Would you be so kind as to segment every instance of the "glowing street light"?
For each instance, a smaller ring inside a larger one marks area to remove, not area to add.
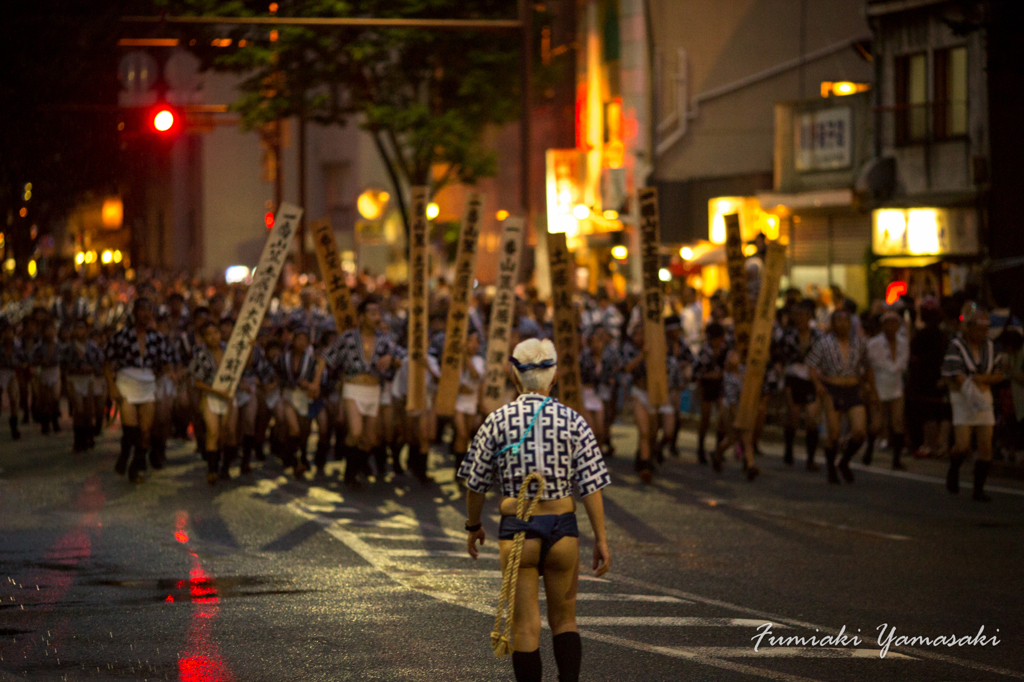
[[[617,245],[612,247],[611,252],[612,256],[618,260],[625,260],[628,256],[628,250],[626,246],[622,245]]]
[[[426,217],[431,220],[436,219],[439,215],[440,209],[437,203],[431,201],[426,207]]]
[[[687,246],[685,246],[680,249],[680,255],[682,259],[687,261],[691,260],[694,256],[693,249]]]

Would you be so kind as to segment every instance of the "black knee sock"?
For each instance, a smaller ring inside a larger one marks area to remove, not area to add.
[[[855,439],[851,438],[847,443],[840,463],[843,466],[848,465],[851,460],[863,443],[863,439]]]
[[[17,416],[12,414],[12,415],[9,419],[9,424],[11,432],[12,439],[16,440],[20,438],[20,432],[18,426],[18,420]]]
[[[116,464],[115,469],[118,474],[124,474],[133,448],[136,444],[140,435],[140,428],[132,426],[122,426],[121,448],[119,456]]]
[[[820,435],[817,426],[815,426],[808,428],[806,434],[806,440],[807,462],[813,464],[815,457]]]
[[[867,443],[863,460],[864,465],[870,465],[873,459],[874,447],[875,447],[876,437],[874,436],[868,436],[866,443]]]
[[[515,676],[517,682],[541,682],[542,678],[542,660],[539,649],[529,652],[513,651],[512,656],[513,667]]]
[[[225,477],[229,472],[229,468],[238,455],[238,447],[233,445],[234,446],[224,446],[221,452],[220,473]]]
[[[973,484],[974,488],[973,495],[975,500],[982,500],[986,499],[984,488],[991,465],[991,461],[976,460],[974,470],[974,479]]]
[[[890,436],[893,460],[892,463],[893,468],[898,468],[902,465],[900,460],[904,446],[905,438],[903,433],[895,433]]]
[[[345,459],[346,449],[344,442],[344,438],[340,432],[336,436],[334,447],[334,457],[335,461],[341,461]]]
[[[378,445],[371,450],[375,464],[376,476],[378,480],[383,480],[386,473],[387,453],[386,447],[383,445]]]
[[[208,467],[208,473],[216,474],[218,472],[220,455],[219,450],[208,450],[204,451],[203,455]]]
[[[784,462],[788,464],[792,463],[794,458],[793,453],[796,434],[796,428],[784,428]]]
[[[250,462],[253,451],[255,447],[255,435],[244,435],[242,440],[241,455],[241,461],[243,465],[246,465]]]
[[[554,654],[559,673],[559,682],[578,682],[580,672],[582,652],[579,632],[565,632],[553,637]]]

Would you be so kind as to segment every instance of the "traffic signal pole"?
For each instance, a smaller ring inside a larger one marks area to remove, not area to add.
[[[365,27],[370,28],[412,28],[436,30],[520,31],[522,43],[522,54],[520,70],[522,97],[520,129],[520,203],[529,228],[532,224],[530,146],[532,133],[530,121],[532,106],[532,16],[533,6],[530,0],[518,0],[518,19],[510,20],[373,18],[369,17],[237,17],[203,16],[121,16],[121,22],[137,24],[261,26],[299,26],[313,28]],[[305,121],[299,119],[300,150],[299,189],[300,203],[305,201]],[[280,169],[280,147],[278,147],[277,174],[275,181],[275,208],[281,204]],[[304,243],[300,240],[299,265],[303,264]],[[300,228],[298,238],[304,239],[304,231]]]

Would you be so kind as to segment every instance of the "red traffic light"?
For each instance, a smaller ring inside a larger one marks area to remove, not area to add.
[[[160,133],[167,133],[174,132],[177,127],[177,115],[175,111],[168,107],[159,107],[152,112],[150,121],[153,129]]]
[[[275,218],[273,212],[267,212],[264,218],[267,229],[272,229],[275,222]]]
[[[905,281],[894,281],[888,285],[886,292],[886,302],[888,305],[892,305],[898,301],[901,296],[907,293],[908,288]]]

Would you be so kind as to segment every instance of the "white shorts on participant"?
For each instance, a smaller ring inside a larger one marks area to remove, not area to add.
[[[951,390],[949,394],[952,411],[952,422],[954,426],[994,426],[995,420],[992,391],[988,390],[980,391],[982,407],[978,410],[978,404],[972,405],[970,400],[961,391]]]
[[[307,417],[309,413],[310,400],[309,395],[304,389],[299,388],[295,389],[289,389],[285,391],[288,402],[295,410],[298,415],[302,417]]]
[[[87,375],[72,375],[67,378],[70,386],[79,397],[88,397],[92,395],[98,395],[98,393],[93,391],[94,383],[94,377]]]
[[[156,396],[156,382],[153,370],[146,368],[127,367],[118,371],[115,383],[122,396],[127,403],[132,405],[155,402]]]
[[[381,392],[381,399],[380,403],[382,407],[390,406],[393,402],[394,398],[392,391],[392,382],[384,382]]]
[[[172,378],[165,375],[157,379],[155,393],[157,399],[162,400],[173,399],[177,393],[177,388]]]
[[[226,401],[221,397],[207,393],[204,398],[205,398],[207,408],[213,415],[222,416],[227,415],[231,404]]]
[[[40,383],[53,389],[55,393],[60,393],[61,377],[60,366],[55,367],[45,367],[39,368],[37,377]]]
[[[603,410],[604,405],[601,398],[598,393],[593,387],[585,386],[582,390],[583,407],[588,411],[595,412]]]
[[[459,393],[456,398],[455,411],[461,414],[472,415],[476,415],[478,411],[478,394],[474,393]]]
[[[381,387],[378,385],[364,385],[352,383],[345,383],[343,387],[343,399],[354,401],[360,414],[367,417],[377,417],[381,403]]]
[[[268,410],[273,410],[277,406],[281,399],[281,392],[280,388],[276,388],[265,395],[265,404]]]
[[[649,412],[652,411],[652,407],[650,403],[648,392],[637,387],[631,387],[630,394],[639,401]],[[670,404],[665,404],[658,407],[657,412],[660,414],[674,414],[674,407]]]
[[[607,402],[611,402],[613,399],[613,393],[612,386],[606,385],[599,385],[597,388],[597,394],[602,401]]]

